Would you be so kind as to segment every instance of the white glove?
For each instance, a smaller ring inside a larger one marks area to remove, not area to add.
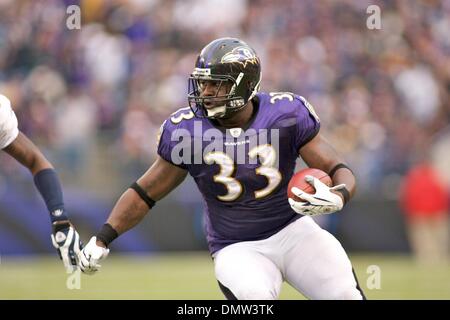
[[[56,250],[65,267],[67,272],[72,273],[77,266],[77,259],[81,249],[83,248],[78,232],[74,229],[72,225],[67,220],[67,222],[52,224],[53,231],[51,235],[51,239],[52,243]]]
[[[95,236],[90,239],[87,245],[83,248],[79,254],[79,264],[81,271],[86,274],[91,275],[95,273],[102,266],[97,263],[101,260],[105,259],[109,253],[109,249],[99,246],[96,243],[97,240]]]
[[[332,192],[346,187],[344,183],[333,187],[329,187],[318,179],[309,175],[305,176],[305,177],[305,181],[312,185],[316,191],[315,194],[309,194],[295,187],[291,189],[292,193],[296,196],[305,201],[296,201],[291,198],[288,198],[289,203],[294,211],[300,214],[311,216],[325,214],[329,214],[341,210],[343,207],[343,202],[340,196]]]

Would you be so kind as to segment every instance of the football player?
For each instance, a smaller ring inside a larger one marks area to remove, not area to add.
[[[34,178],[34,182],[36,187],[42,196],[49,211],[52,224],[52,229],[51,240],[59,255],[62,260],[67,271],[72,272],[77,266],[77,262],[78,254],[82,246],[79,235],[70,222],[64,207],[63,196],[59,179],[57,174],[52,165],[45,157],[33,142],[28,139],[18,128],[18,122],[14,112],[11,107],[9,99],[3,95],[0,95],[0,148],[10,155],[23,165],[29,169]]]
[[[126,190],[117,202],[105,224],[80,253],[80,267],[85,273],[92,274],[100,268],[99,261],[107,257],[110,242],[137,224],[154,205],[182,182],[188,173],[194,178],[205,200],[205,216],[207,241],[214,263],[216,277],[226,299],[278,299],[282,282],[287,282],[307,297],[313,299],[363,299],[364,295],[359,287],[346,253],[337,239],[317,225],[310,216],[340,211],[355,192],[355,178],[336,151],[319,133],[320,121],[312,106],[303,97],[287,92],[259,93],[261,78],[260,61],[254,50],[243,41],[232,38],[222,38],[211,42],[201,51],[189,80],[188,108],[182,108],[163,123],[158,148],[158,157],[149,170]],[[334,183],[331,188],[312,176],[307,176],[307,181],[317,190],[314,195],[307,194],[296,188],[292,190],[298,199],[287,199],[287,187],[299,155],[307,165],[328,172]],[[183,143],[187,148],[180,148],[180,136],[183,136]],[[277,133],[262,136],[269,131]],[[211,148],[212,140],[217,148]]]

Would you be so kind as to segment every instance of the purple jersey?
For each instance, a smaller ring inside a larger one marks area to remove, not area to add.
[[[276,233],[290,223],[302,216],[292,210],[287,200],[287,186],[293,174],[300,148],[318,134],[320,122],[312,107],[303,97],[285,92],[257,93],[257,109],[246,128],[225,129],[214,125],[213,120],[196,118],[189,108],[183,108],[174,113],[162,124],[158,152],[163,159],[188,171],[195,180],[205,201],[206,234],[210,252],[213,253],[228,245],[239,242],[265,239]]]

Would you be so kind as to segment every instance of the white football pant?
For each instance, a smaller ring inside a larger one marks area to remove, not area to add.
[[[278,299],[282,282],[286,281],[309,299],[363,299],[362,293],[357,287],[357,283],[354,276],[351,263],[339,241],[331,234],[318,226],[311,217],[305,216],[288,225],[288,226],[269,238],[257,241],[248,241],[232,244],[220,250],[213,255],[217,280],[230,291],[238,300],[255,300]]]

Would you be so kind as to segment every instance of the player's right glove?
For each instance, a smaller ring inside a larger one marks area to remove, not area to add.
[[[109,249],[99,246],[96,243],[97,240],[95,236],[90,239],[90,240],[86,246],[80,252],[78,257],[79,259],[79,265],[82,272],[86,274],[91,275],[98,271],[101,266],[98,262],[106,258],[109,253]]]

